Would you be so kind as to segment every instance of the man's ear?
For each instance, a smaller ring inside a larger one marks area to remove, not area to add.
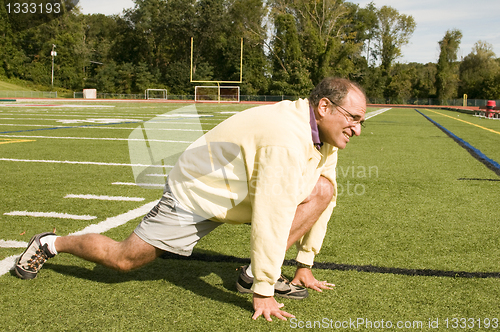
[[[321,98],[318,104],[317,112],[320,118],[322,118],[327,114],[331,112],[329,107],[330,105],[330,103],[328,99],[326,98]]]

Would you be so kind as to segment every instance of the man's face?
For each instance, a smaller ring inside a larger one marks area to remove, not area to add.
[[[338,106],[334,104],[327,98],[322,98],[319,103],[317,111],[318,116],[316,120],[318,125],[320,140],[337,147],[340,149],[344,149],[352,136],[359,136],[361,132],[361,126],[360,122],[364,122],[366,110],[366,101],[362,93],[357,89],[353,87],[349,92],[344,100],[343,104]]]

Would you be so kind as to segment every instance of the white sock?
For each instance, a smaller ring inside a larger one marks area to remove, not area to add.
[[[251,269],[251,264],[249,264],[249,266],[247,268],[246,272],[249,277],[254,278],[254,274],[253,276]]]
[[[57,255],[58,253],[55,247],[55,241],[58,236],[54,235],[46,235],[40,239],[40,243],[42,246],[46,244],[47,244],[47,247],[50,253],[54,255]]]

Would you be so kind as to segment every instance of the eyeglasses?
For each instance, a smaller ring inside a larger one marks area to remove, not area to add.
[[[326,97],[332,104],[338,107],[348,114],[348,116],[344,114],[343,114],[346,118],[347,121],[353,125],[355,125],[355,126],[359,124],[361,127],[365,128],[364,121],[355,120],[355,116],[353,115],[347,110],[343,107],[332,101],[330,98]]]

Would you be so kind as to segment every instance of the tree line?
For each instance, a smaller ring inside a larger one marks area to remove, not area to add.
[[[500,62],[487,42],[478,41],[471,52],[462,59],[456,58],[462,36],[460,30],[449,30],[438,44],[441,50],[438,63],[397,63],[404,45],[408,44],[416,26],[414,17],[399,13],[397,9],[387,6],[378,7],[373,2],[364,7],[341,0],[134,0],[135,5],[120,15],[107,16],[100,14],[84,15],[76,8],[45,20],[39,20],[9,12],[8,0],[0,0],[0,76],[22,79],[43,85],[51,84],[52,49],[58,53],[54,60],[55,86],[78,91],[87,88],[96,88],[99,92],[114,93],[141,93],[148,88],[167,88],[170,94],[193,94],[194,84],[190,83],[191,67],[191,38],[193,38],[192,57],[193,61],[192,74],[194,80],[240,80],[240,39],[244,39],[241,95],[272,95],[305,96],[325,76],[345,77],[358,82],[364,87],[369,98],[381,98],[396,101],[431,98],[446,99],[460,98],[465,92],[469,98],[486,99],[500,99]]]

